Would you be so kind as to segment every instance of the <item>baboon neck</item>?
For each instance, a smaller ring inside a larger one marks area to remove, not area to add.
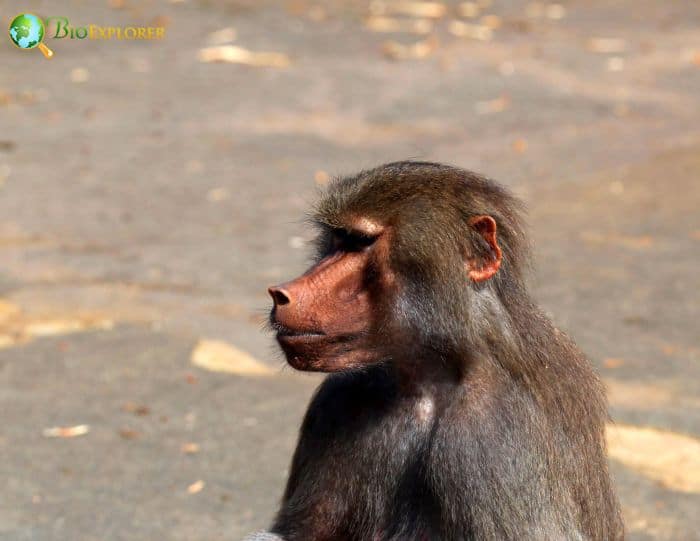
[[[463,376],[461,368],[453,359],[443,358],[436,358],[434,353],[430,354],[425,352],[393,363],[393,368],[398,386],[398,391],[404,395],[415,395],[419,396],[430,395],[458,386]]]

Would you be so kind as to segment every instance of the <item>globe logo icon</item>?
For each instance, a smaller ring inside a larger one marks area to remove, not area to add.
[[[47,46],[42,43],[45,32],[44,24],[40,18],[33,14],[25,13],[16,16],[10,24],[9,30],[9,34],[12,41],[18,48],[25,49],[31,49],[38,47],[46,58],[51,58],[54,54]]]

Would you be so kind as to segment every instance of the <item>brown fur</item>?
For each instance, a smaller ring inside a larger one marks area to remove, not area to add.
[[[567,336],[557,330],[530,298],[523,281],[529,258],[520,203],[499,185],[468,171],[433,163],[399,161],[333,182],[312,217],[320,229],[317,266],[301,279],[271,290],[277,304],[272,314],[272,325],[287,332],[301,328],[299,321],[312,325],[322,336],[281,341],[289,360],[298,368],[333,372],[318,389],[304,420],[287,487],[272,530],[290,541],[507,540],[557,541],[562,540],[616,541],[624,537],[619,508],[607,469],[604,435],[607,407],[603,388],[584,355]],[[367,223],[379,234],[346,254],[343,231],[367,228]],[[343,334],[343,327],[352,327],[353,334]]]

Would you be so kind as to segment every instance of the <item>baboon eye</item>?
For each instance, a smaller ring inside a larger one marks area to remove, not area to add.
[[[333,243],[336,249],[348,252],[359,252],[369,247],[376,241],[377,237],[375,236],[371,236],[355,231],[348,231],[344,229],[335,229],[333,232]]]

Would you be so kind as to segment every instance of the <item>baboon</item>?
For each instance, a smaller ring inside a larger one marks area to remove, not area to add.
[[[298,279],[268,289],[274,304],[269,320],[289,364],[298,370],[329,372],[315,394],[304,419],[282,503],[270,531],[288,541],[405,541],[511,540],[515,541],[620,540],[624,537],[620,511],[608,471],[603,431],[608,412],[604,390],[589,362],[569,337],[555,327],[534,303],[525,286],[529,250],[523,227],[521,203],[503,187],[473,172],[437,163],[406,161],[388,164],[332,182],[311,218],[318,229],[315,264]]]

